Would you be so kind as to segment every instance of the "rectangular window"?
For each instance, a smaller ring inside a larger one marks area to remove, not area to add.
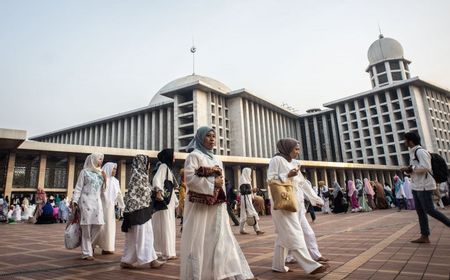
[[[377,74],[379,74],[385,72],[386,72],[386,70],[384,62],[380,63],[376,65],[376,70]]]
[[[399,61],[390,61],[389,63],[391,70],[400,70],[400,65]]]
[[[401,72],[392,72],[392,79],[395,81],[402,80],[402,77]]]
[[[387,83],[388,82],[387,75],[385,74],[380,74],[382,75],[378,75],[378,80],[380,85],[383,84]]]

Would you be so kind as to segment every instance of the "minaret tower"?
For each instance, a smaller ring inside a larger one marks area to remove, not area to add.
[[[370,75],[371,83],[373,88],[389,85],[395,82],[405,80],[410,78],[409,65],[412,62],[404,58],[404,53],[402,45],[397,40],[390,38],[385,38],[380,32],[379,39],[373,42],[369,48],[367,56],[369,61],[369,65],[366,70]]]

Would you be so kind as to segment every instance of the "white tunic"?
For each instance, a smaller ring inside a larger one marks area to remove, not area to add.
[[[153,214],[152,221],[154,236],[154,248],[158,255],[166,257],[176,257],[176,222],[175,209],[177,206],[177,198],[175,192],[173,192],[171,198],[170,203],[167,205],[168,209],[159,211]],[[153,190],[158,191],[162,191],[164,194],[164,182],[166,178],[173,183],[174,181],[172,172],[168,168],[166,164],[161,164],[158,169],[152,181]]]
[[[73,202],[78,204],[80,210],[81,216],[80,225],[104,225],[104,220],[103,211],[101,198],[102,186],[103,180],[101,175],[84,169],[80,173],[77,182],[73,195]]]
[[[275,242],[278,245],[290,250],[293,250],[301,248],[306,248],[305,240],[299,218],[300,213],[293,212],[282,210],[273,210],[273,201],[270,196],[272,208],[272,217],[277,235]],[[299,162],[294,159],[290,162],[280,156],[276,156],[270,160],[268,171],[268,179],[279,178],[283,181],[287,181],[289,171],[299,166]],[[297,198],[300,204],[299,212],[304,213],[305,209],[303,199],[303,195],[306,195],[313,205],[324,203],[317,195],[313,196],[313,191],[311,187],[307,185],[303,177],[300,172],[298,176],[292,177],[294,187],[296,191]]]
[[[122,194],[120,190],[120,184],[116,177],[109,177],[107,181],[107,185],[105,190],[101,196],[105,223],[98,235],[96,243],[102,250],[111,252],[115,251],[116,224],[115,209],[116,203],[121,210],[125,207]]]
[[[181,258],[180,277],[182,280],[219,279],[231,278],[232,279],[249,279],[254,277],[243,254],[235,238],[231,229],[225,203],[211,206],[199,203],[191,203],[187,197],[185,203],[183,227],[181,242]],[[214,190],[214,177],[205,178],[196,176],[195,172],[200,166],[209,167],[217,165],[224,169],[221,161],[215,158],[211,159],[199,151],[195,150],[188,155],[185,164],[185,174],[187,191],[193,191],[199,193],[208,194],[212,195]]]

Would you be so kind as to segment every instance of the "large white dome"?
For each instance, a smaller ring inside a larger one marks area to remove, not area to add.
[[[370,65],[372,65],[385,60],[396,59],[404,59],[404,51],[402,46],[397,40],[390,38],[385,38],[380,34],[380,38],[374,42],[370,46],[367,54]]]
[[[150,105],[155,105],[160,103],[169,102],[173,100],[161,94],[180,89],[186,87],[198,84],[201,84],[219,92],[224,93],[230,92],[231,90],[230,88],[221,82],[209,77],[198,75],[193,74],[187,76],[176,79],[170,82],[161,88],[153,97],[150,102]]]

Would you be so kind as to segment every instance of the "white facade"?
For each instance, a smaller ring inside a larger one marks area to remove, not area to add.
[[[409,67],[410,61],[404,58],[402,46],[395,39],[381,37],[370,46],[368,53],[369,65],[366,70],[370,75],[372,86],[371,90],[324,104],[325,110],[312,110],[302,115],[296,115],[243,89],[233,91],[221,82],[205,76],[191,75],[174,80],[163,87],[153,98],[148,106],[128,112],[32,138],[38,141],[57,143],[136,149],[159,150],[166,148],[173,148],[178,151],[185,151],[197,128],[204,125],[212,126],[216,130],[217,140],[216,154],[225,155],[268,158],[276,154],[276,142],[281,138],[290,137],[299,139],[302,144],[301,158],[307,160],[374,164],[395,166],[408,164],[409,160],[408,152],[403,143],[403,135],[409,131],[416,131],[422,137],[424,146],[431,151],[439,153],[450,163],[450,91],[416,78],[410,78]]]

